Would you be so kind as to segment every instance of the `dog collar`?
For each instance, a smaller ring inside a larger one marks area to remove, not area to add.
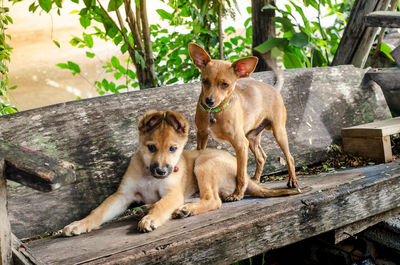
[[[178,172],[179,170],[180,169],[176,166],[175,165],[173,172]]]
[[[200,108],[204,111],[208,112],[209,113],[216,113],[222,111],[222,110],[227,108],[229,106],[230,102],[229,100],[227,103],[225,103],[222,107],[220,106],[213,108],[208,107],[204,105],[200,102]]]

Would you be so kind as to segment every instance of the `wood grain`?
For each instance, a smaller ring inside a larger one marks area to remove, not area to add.
[[[377,10],[384,10],[388,7],[389,0],[372,0],[368,1],[360,0],[356,0],[353,6],[344,32],[331,65],[339,65],[352,64],[358,67],[363,67],[372,45],[375,38],[377,29],[375,28],[367,28],[364,22],[363,16]]]
[[[313,187],[312,193],[286,197],[261,199],[249,198],[233,203],[224,203],[221,209],[215,211],[181,220],[173,220],[153,232],[144,234],[136,231],[137,220],[132,218],[109,224],[98,230],[76,237],[67,238],[53,237],[34,241],[28,244],[33,254],[47,264],[208,264],[229,264],[260,253],[287,245],[322,233],[339,228],[384,212],[400,207],[400,161],[389,164],[341,171],[300,178],[300,184]],[[267,187],[282,187],[286,184],[282,183],[269,183]]]
[[[365,15],[364,20],[365,25],[369,27],[379,27],[396,28],[400,28],[400,12],[392,11],[375,11]]]
[[[5,168],[5,163],[4,159],[0,155],[0,264],[4,265],[8,265],[12,264],[11,238],[11,231],[7,208],[7,191],[6,187]]]
[[[354,126],[342,129],[342,137],[377,137],[388,136],[396,133],[400,133],[400,116],[395,118],[387,119],[359,125]]]
[[[0,140],[0,157],[4,157],[7,165],[5,176],[9,179],[38,190],[45,191],[50,191],[58,188],[63,185],[74,182],[76,179],[75,172],[73,169],[73,165],[67,162],[54,159],[45,154],[27,148],[14,145]]]
[[[14,234],[21,238],[58,230],[65,225],[86,215],[109,195],[115,191],[126,168],[130,157],[137,150],[137,122],[147,109],[170,109],[181,112],[188,118],[191,125],[187,149],[195,148],[196,130],[194,123],[195,108],[200,91],[200,83],[187,84],[151,89],[64,103],[0,117],[0,140],[41,152],[58,159],[68,161],[76,166],[76,183],[64,186],[49,193],[41,193],[8,181],[10,218]],[[388,118],[390,114],[380,90],[375,90],[362,82],[365,70],[347,66],[284,70],[285,84],[281,92],[287,108],[287,130],[289,138],[290,149],[297,167],[314,163],[325,159],[327,146],[341,141],[340,132],[341,128]],[[263,174],[287,170],[286,165],[280,164],[280,157],[284,157],[271,132],[267,131],[263,135],[261,144],[268,156]],[[273,83],[274,77],[271,72],[254,73],[253,78],[269,84]],[[220,148],[233,152],[232,146],[211,140],[207,147]],[[251,175],[255,169],[255,159],[250,155],[248,170]]]

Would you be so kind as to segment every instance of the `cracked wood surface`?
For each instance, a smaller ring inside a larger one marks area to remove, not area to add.
[[[340,171],[299,178],[302,186],[312,186],[313,190],[309,193],[286,197],[270,198],[247,198],[239,202],[223,203],[222,208],[214,211],[180,220],[172,220],[151,233],[141,233],[137,231],[137,219],[132,218],[108,224],[99,229],[83,235],[68,238],[52,237],[30,242],[28,246],[35,257],[47,264],[228,264],[326,232],[333,230],[388,211],[400,206],[400,161],[392,163]],[[265,184],[269,187],[285,187],[285,182]]]
[[[0,140],[48,154],[52,157],[73,163],[75,167],[77,182],[48,193],[41,193],[8,181],[10,219],[13,231],[20,238],[57,230],[74,220],[84,217],[108,196],[115,191],[128,164],[130,156],[137,150],[137,122],[147,109],[170,109],[184,113],[192,126],[189,133],[188,149],[195,148],[195,131],[194,120],[195,108],[200,91],[200,82],[151,89],[64,103],[4,116],[0,117]],[[340,131],[342,127],[347,127],[391,117],[381,92],[362,82],[365,70],[347,66],[284,70],[285,82],[282,92],[287,110],[287,126],[290,148],[297,168],[326,159],[326,147],[333,143],[340,143]],[[263,174],[285,170],[287,166],[280,163],[280,157],[284,157],[276,142],[270,131],[263,133],[261,144],[268,156]],[[253,73],[252,78],[272,84],[274,78],[272,72]],[[233,151],[230,145],[217,143],[211,139],[207,147],[217,147]],[[251,154],[248,169],[251,175],[255,168],[255,161]]]

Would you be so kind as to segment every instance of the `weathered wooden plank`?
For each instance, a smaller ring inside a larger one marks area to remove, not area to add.
[[[391,135],[400,132],[400,116],[395,118],[387,119],[386,120],[376,121],[369,123],[358,125],[342,129],[342,137],[379,137]]]
[[[0,155],[0,264],[5,265],[13,264],[12,262],[11,239],[11,231],[7,208],[7,191],[6,187],[5,168],[5,163],[4,159]]]
[[[368,55],[376,35],[377,28],[367,28],[364,23],[363,18],[366,15],[377,10],[384,10],[388,7],[389,0],[372,0],[368,1],[360,0],[356,0],[354,4],[344,32],[333,60],[332,65],[339,65],[352,64],[358,67],[364,67]]]
[[[6,173],[6,177],[9,179],[38,190],[45,191],[50,191],[58,188],[62,185],[74,182],[76,180],[75,171],[73,170],[74,166],[70,163],[54,159],[45,154],[27,148],[14,145],[0,140],[0,157],[4,157],[7,164]]]
[[[392,11],[374,11],[364,16],[364,22],[366,26],[371,27],[381,27],[396,28],[400,28],[400,12]]]
[[[136,231],[137,221],[133,218],[109,224],[98,230],[77,237],[65,238],[48,238],[30,242],[28,246],[34,255],[47,264],[203,264],[207,263],[220,264],[228,264],[266,251],[284,246],[364,219],[400,207],[400,161],[389,164],[341,171],[300,178],[302,185],[311,185],[314,190],[310,193],[287,197],[262,199],[254,198],[232,203],[224,203],[221,209],[215,211],[181,220],[173,220],[153,232],[145,234]],[[269,187],[285,186],[284,183],[268,183]]]
[[[12,235],[12,251],[14,263],[14,265],[44,265],[32,255],[31,254],[29,248],[20,240],[13,234]]]
[[[385,136],[383,137],[343,137],[343,148],[345,153],[355,154],[361,156],[371,158],[375,160],[380,163],[387,163],[392,161],[392,154],[390,136]]]
[[[400,116],[400,68],[385,68],[383,69],[372,69],[367,72],[365,76],[367,82],[373,83],[377,84],[377,89],[381,88],[383,92],[386,101],[389,107],[393,117]]]
[[[21,238],[59,229],[70,222],[86,215],[116,189],[129,161],[129,157],[137,150],[137,120],[148,109],[170,109],[184,113],[192,126],[189,133],[188,149],[195,148],[196,130],[194,126],[195,108],[200,91],[199,82],[182,85],[152,89],[65,103],[0,117],[0,139],[44,153],[61,160],[71,161],[76,167],[77,182],[72,185],[66,186],[50,193],[39,193],[9,182],[9,200],[10,218],[14,234]],[[290,148],[297,167],[314,163],[326,159],[326,146],[341,142],[340,132],[341,128],[391,117],[380,90],[375,90],[361,83],[365,70],[347,66],[334,67],[284,70],[285,84],[282,93],[287,109],[287,126]],[[261,145],[269,156],[263,173],[270,173],[288,169],[279,162],[283,155],[270,131],[266,131],[263,135]],[[272,84],[275,76],[270,72],[254,73],[253,78]],[[231,146],[210,140],[207,147],[222,148],[233,152]],[[252,154],[249,159],[249,173],[254,172],[255,162]]]
[[[400,44],[399,46],[392,50],[390,54],[394,59],[398,67],[400,67]]]
[[[400,208],[395,208],[393,209],[382,213],[351,224],[345,226],[340,228],[333,231],[334,237],[334,241],[333,239],[332,243],[337,244],[342,241],[350,237],[352,237],[370,227],[378,223],[397,215],[400,214]]]

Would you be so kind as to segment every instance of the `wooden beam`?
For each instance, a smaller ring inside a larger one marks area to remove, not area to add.
[[[398,47],[391,51],[390,55],[393,57],[398,67],[400,67],[400,44]]]
[[[5,163],[4,159],[0,156],[0,265],[6,265],[13,264],[12,260],[11,241],[11,231],[7,208],[7,193],[5,173]]]
[[[0,157],[4,157],[7,164],[6,177],[9,179],[38,190],[45,191],[50,191],[56,189],[65,184],[75,182],[75,172],[73,169],[73,165],[67,162],[54,159],[45,154],[26,148],[14,145],[0,140]]]
[[[352,64],[357,67],[363,68],[376,35],[377,28],[369,28],[365,26],[363,18],[366,15],[377,10],[385,10],[389,4],[389,0],[372,0],[368,1],[360,0],[356,0],[354,4],[344,32],[335,55],[333,60],[332,65],[339,65]]]
[[[153,232],[144,234],[137,232],[137,219],[131,218],[106,225],[98,230],[80,236],[67,238],[52,237],[30,242],[28,246],[37,258],[48,264],[119,264],[230,264],[237,261],[345,226],[391,210],[400,207],[400,162],[340,171],[312,176],[300,177],[301,186],[310,186],[314,189],[310,193],[278,198],[248,198],[238,202],[222,204],[222,209],[180,220],[172,220]],[[285,183],[267,183],[270,188],[283,187]]]
[[[69,222],[85,216],[108,196],[116,190],[129,162],[130,157],[138,148],[137,121],[150,108],[162,110],[171,109],[183,113],[188,119],[191,125],[187,149],[196,148],[196,129],[194,123],[195,110],[200,91],[200,82],[157,88],[70,102],[27,111],[0,117],[0,136],[4,141],[45,153],[55,158],[72,162],[76,167],[77,182],[49,193],[34,192],[9,181],[9,208],[12,213],[10,220],[15,234],[20,238],[28,237],[60,229]],[[312,164],[327,159],[326,147],[341,141],[340,131],[343,126],[351,126],[376,120],[389,118],[390,114],[380,90],[362,86],[362,80],[366,70],[347,66],[296,69],[284,70],[285,85],[281,91],[287,110],[287,129],[291,153],[295,160],[296,167]],[[280,162],[284,156],[270,131],[265,131],[262,136],[261,145],[268,155],[263,174],[287,170],[287,166]],[[275,75],[271,72],[259,72],[252,75],[254,79],[273,85]],[[234,152],[230,144],[222,143],[210,139],[207,148],[218,148]],[[249,155],[248,170],[251,175],[255,169],[255,161],[253,156]]]
[[[366,26],[371,27],[377,27],[396,28],[400,28],[400,12],[392,11],[374,11],[364,16],[364,22]]]
[[[355,236],[359,233],[372,226],[378,223],[400,214],[400,207],[398,207],[383,213],[373,216],[357,222],[348,225],[335,230],[333,234],[334,234],[334,238],[333,243],[336,244],[348,238]]]
[[[34,257],[31,253],[30,249],[20,240],[13,234],[12,235],[12,251],[14,263],[14,265],[44,265],[43,263]]]

